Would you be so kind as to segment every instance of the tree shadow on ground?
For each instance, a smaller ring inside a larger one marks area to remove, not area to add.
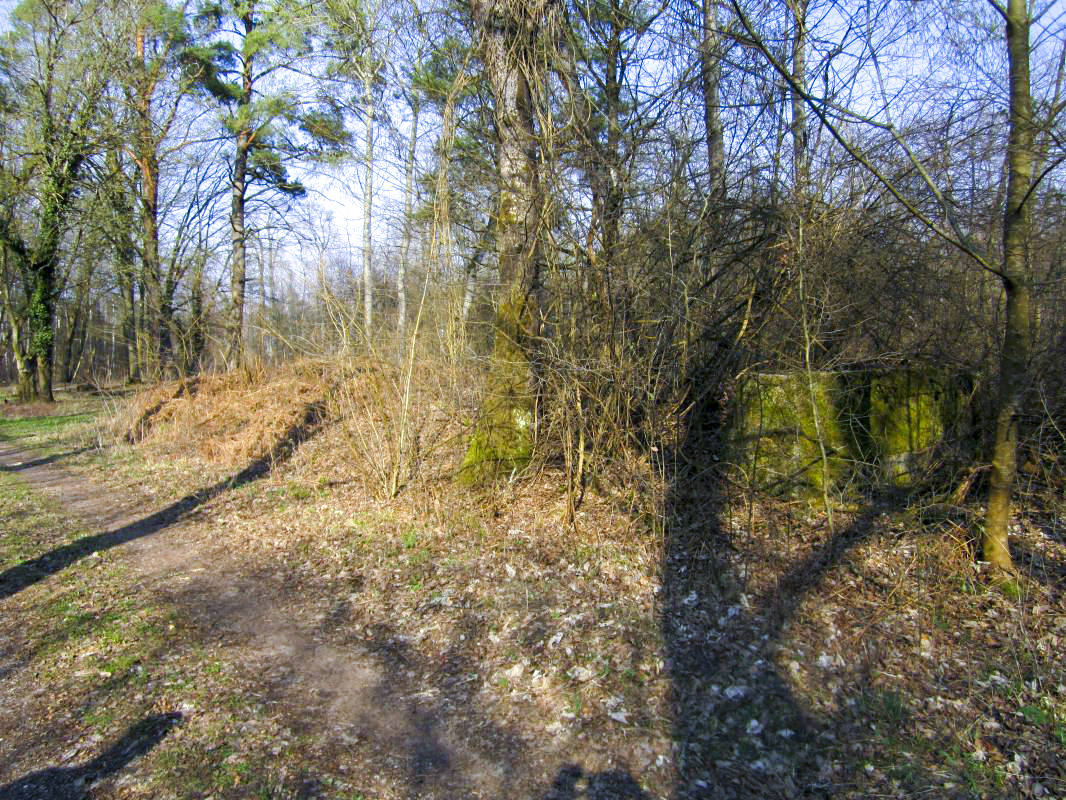
[[[147,753],[160,743],[182,720],[182,715],[176,712],[149,716],[130,727],[124,736],[104,752],[84,764],[74,767],[51,767],[25,776],[0,787],[0,800],[40,800],[45,797],[51,800],[82,800],[87,797],[93,783],[118,772],[139,757]]]
[[[343,719],[334,719],[332,732],[319,747],[326,762],[343,762],[355,741],[369,770],[411,800],[449,799],[463,797],[511,797],[532,800],[651,800],[634,777],[623,770],[595,772],[564,761],[547,787],[537,749],[511,725],[497,720],[484,705],[482,682],[471,678],[478,674],[478,644],[489,633],[478,611],[469,611],[457,622],[446,651],[430,659],[399,630],[386,623],[371,624],[358,634],[340,640],[348,651],[368,655],[376,662],[376,679],[364,688],[340,683],[335,692],[345,694]],[[267,692],[275,712],[289,705],[289,714],[322,720],[322,710],[296,705],[307,697],[297,686],[280,685]],[[328,634],[326,622],[310,641],[320,643]],[[313,651],[296,656],[301,660],[314,660]],[[339,697],[317,698],[330,705]]]
[[[611,771],[588,774],[577,765],[567,765],[560,770],[549,792],[544,796],[543,800],[651,800],[631,775],[623,771]]]
[[[94,553],[104,551],[156,533],[172,525],[184,516],[223,493],[264,477],[278,464],[290,456],[298,444],[305,440],[317,429],[324,410],[324,402],[306,405],[303,415],[284,433],[267,453],[254,460],[239,472],[208,487],[197,490],[154,513],[113,530],[83,537],[31,559],[11,567],[0,573],[0,600],[9,597],[61,571]]]
[[[16,473],[46,465],[61,462],[65,460],[82,454],[91,451],[92,447],[84,446],[66,452],[53,454],[36,458],[26,461],[10,464],[0,464],[0,471],[12,473]]]
[[[318,764],[341,763],[356,740],[360,749],[368,750],[377,774],[390,776],[410,799],[511,796],[533,800],[647,800],[636,779],[621,769],[598,771],[571,763],[572,757],[545,763],[519,732],[484,709],[480,682],[469,679],[479,671],[477,644],[488,634],[483,617],[475,611],[463,616],[445,653],[429,659],[397,629],[382,623],[345,645],[373,657],[379,668],[366,702],[336,731],[327,726],[313,756]],[[270,452],[230,478],[195,492],[146,517],[113,530],[81,538],[0,573],[0,598],[8,597],[72,565],[85,556],[159,532],[223,492],[265,476],[275,463],[286,458],[319,420],[322,407],[310,407],[303,420],[292,427]],[[110,750],[80,767],[43,769],[0,788],[0,800],[46,797],[62,799],[85,798],[93,782],[114,773],[165,737],[167,719],[153,717],[133,728]],[[312,705],[290,670],[286,675],[259,675],[264,694],[276,711],[287,705],[286,715],[298,730],[303,723],[307,731],[322,729],[322,707]],[[312,770],[285,784],[300,797],[330,796],[329,781]],[[293,665],[314,659],[317,647],[330,638],[326,630],[310,632],[303,647],[292,652]],[[202,607],[204,598],[189,585],[167,598],[177,607]],[[111,692],[124,692],[125,675],[116,675],[105,689]],[[266,583],[242,588],[238,594],[246,597],[265,590]],[[203,631],[206,641],[220,635],[217,626]],[[244,605],[235,602],[232,615],[239,614]]]
[[[675,800],[702,798],[830,798],[861,785],[863,765],[841,756],[854,711],[820,714],[794,692],[791,676],[778,662],[787,627],[799,607],[850,550],[876,532],[878,518],[904,501],[893,491],[871,494],[861,510],[821,543],[789,560],[771,584],[756,585],[751,573],[774,568],[768,563],[750,563],[743,557],[745,526],[732,523],[721,465],[728,460],[716,408],[694,411],[685,439],[673,457],[674,476],[669,494],[661,579],[664,595],[661,624],[670,676],[676,759]],[[859,675],[872,673],[868,655],[855,654]]]
[[[520,736],[479,710],[480,682],[468,680],[478,670],[470,646],[486,637],[485,623],[472,614],[465,617],[455,631],[449,648],[442,656],[431,685],[436,694],[431,705],[405,700],[409,734],[390,744],[403,758],[407,775],[406,782],[411,800],[429,797],[447,798],[469,796],[529,797],[536,800],[651,800],[634,777],[623,770],[591,772],[576,764],[563,764],[547,790],[530,792],[532,767],[529,748]],[[386,678],[377,688],[383,700],[400,695],[409,696],[425,686],[422,680],[408,678],[411,666],[419,666],[419,657],[385,626],[377,626],[368,647],[382,659]],[[488,790],[462,774],[461,763],[484,761],[495,765],[496,787]],[[462,739],[459,757],[449,754],[449,744]]]
[[[1047,586],[1050,592],[1050,596],[1053,601],[1060,597],[1066,589],[1066,564],[1049,556],[1039,550],[1021,542],[1013,541],[1010,547],[1012,558],[1016,566],[1022,574],[1029,579]]]

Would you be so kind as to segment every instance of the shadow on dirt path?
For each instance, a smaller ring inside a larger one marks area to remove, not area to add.
[[[588,774],[580,767],[575,765],[567,765],[561,769],[548,794],[542,800],[649,800],[648,796],[630,774],[622,771],[612,771]]]
[[[79,447],[71,451],[33,458],[28,461],[13,461],[6,463],[0,463],[0,470],[7,472],[18,473],[38,467],[56,463],[60,463],[64,460],[82,454],[93,449],[89,447]]]
[[[149,716],[130,727],[124,736],[104,752],[82,765],[74,767],[56,767],[44,769],[25,776],[0,787],[0,800],[82,800],[87,797],[93,783],[117,772],[158,745],[182,720],[182,715],[176,712]]]
[[[70,487],[81,482],[60,469],[49,458],[33,458],[31,453],[8,447],[0,451],[0,469],[10,472],[19,472],[24,479],[38,488],[60,487],[64,507],[87,516],[92,523],[117,524],[112,530],[86,536],[9,568],[0,574],[0,599],[7,598],[40,581],[71,566],[87,556],[152,535],[172,525],[186,515],[220,494],[264,477],[278,464],[288,458],[297,446],[312,434],[320,422],[325,403],[315,403],[307,406],[301,419],[290,427],[268,453],[256,459],[238,473],[211,486],[193,492],[162,509],[142,518],[125,521],[120,507],[108,500],[98,501],[94,489],[70,492]]]
[[[668,502],[662,574],[664,600],[661,623],[670,672],[676,758],[676,781],[672,800],[784,800],[794,798],[831,798],[862,785],[862,764],[845,756],[848,735],[868,727],[859,707],[830,714],[819,713],[793,691],[794,682],[778,656],[792,618],[851,550],[875,534],[880,517],[906,501],[895,488],[872,491],[858,512],[840,521],[842,526],[808,551],[789,560],[775,580],[760,588],[749,578],[752,568],[765,572],[774,565],[746,561],[745,527],[732,522],[721,465],[728,459],[713,408],[706,420],[693,413],[686,439],[676,457],[677,466]],[[854,653],[859,674],[869,675],[876,665],[864,662],[870,653]],[[774,529],[772,535],[784,538],[788,532]],[[772,518],[761,523],[777,527]]]
[[[215,540],[208,525],[184,517],[221,493],[265,476],[274,464],[286,458],[317,421],[320,410],[309,407],[308,414],[265,456],[230,478],[190,494],[145,517],[120,507],[113,495],[51,462],[26,465],[19,477],[60,500],[66,513],[82,517],[91,530],[105,529],[24,562],[0,574],[0,599],[8,598],[99,551],[129,544],[122,552],[138,588],[181,615],[182,649],[211,653],[227,662],[280,726],[313,745],[314,759],[294,797],[331,797],[330,777],[338,764],[357,764],[369,795],[410,800],[511,797],[532,800],[651,800],[625,769],[605,769],[580,763],[585,757],[548,736],[532,737],[487,706],[477,645],[488,633],[483,613],[472,608],[455,628],[443,653],[427,652],[389,620],[389,608],[374,614],[382,622],[365,627],[347,624],[343,612],[321,614],[320,597],[291,584],[284,566],[247,563]],[[148,720],[103,755],[77,768],[52,768],[14,780],[0,790],[0,800],[35,797],[82,798],[91,782],[112,774],[149,749]],[[28,453],[0,448],[0,463],[18,469]],[[191,728],[198,724],[195,710],[186,721]],[[166,734],[161,720],[156,740]]]

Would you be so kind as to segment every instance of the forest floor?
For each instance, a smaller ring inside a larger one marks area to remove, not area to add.
[[[19,798],[576,798],[1066,797],[1066,518],[1054,499],[1031,490],[1014,526],[1015,554],[1024,574],[1017,597],[990,590],[966,550],[971,511],[885,494],[826,516],[800,504],[747,500],[720,479],[670,486],[665,519],[651,525],[607,493],[592,494],[569,525],[559,476],[547,471],[480,492],[447,480],[424,480],[391,497],[353,469],[352,430],[308,413],[307,396],[274,386],[230,404],[201,386],[196,434],[176,426],[123,444],[112,421],[128,412],[98,398],[71,396],[55,406],[7,411],[0,420],[0,800]],[[282,394],[298,398],[266,450],[246,422]],[[178,394],[133,415],[143,424]]]

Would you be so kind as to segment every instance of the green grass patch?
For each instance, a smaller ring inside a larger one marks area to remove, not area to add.
[[[945,763],[957,778],[957,782],[971,794],[980,797],[989,796],[989,792],[997,792],[1003,788],[1005,780],[1005,775],[1002,769],[987,762],[979,760],[971,753],[967,752],[956,746],[942,752],[942,757]]]
[[[71,524],[60,512],[55,502],[34,492],[15,474],[0,472],[0,519],[3,523],[0,533],[0,569],[6,569],[74,541],[88,533],[83,527]]]
[[[95,419],[96,414],[88,412],[80,412],[70,414],[41,416],[21,418],[0,418],[0,439],[13,440],[32,438],[49,438],[72,427],[90,422]]]
[[[87,451],[97,442],[100,418],[106,413],[106,405],[98,398],[61,401],[46,413],[30,416],[0,416],[0,440],[30,449],[36,457]]]

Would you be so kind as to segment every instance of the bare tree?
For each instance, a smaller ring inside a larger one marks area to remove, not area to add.
[[[544,77],[536,62],[538,39],[544,26],[549,4],[547,0],[509,0],[500,4],[478,0],[471,5],[478,33],[483,62],[492,90],[497,138],[496,160],[499,191],[496,232],[496,249],[500,288],[497,303],[494,346],[487,379],[485,404],[463,466],[465,478],[470,481],[523,467],[531,456],[535,408],[532,392],[533,381],[531,349],[539,317],[539,288],[542,271],[543,193],[536,126],[536,81]]]
[[[1030,42],[1031,8],[1027,0],[1010,0],[1005,6],[994,0],[988,1],[1003,21],[1008,70],[1007,143],[1003,156],[1007,190],[1002,211],[1001,255],[997,257],[982,246],[959,221],[957,208],[905,135],[894,122],[881,64],[873,42],[868,42],[874,79],[879,83],[883,100],[879,116],[840,106],[801,83],[795,72],[795,49],[791,70],[761,35],[741,0],[731,0],[732,8],[744,32],[744,43],[758,50],[788,86],[794,97],[810,110],[841,147],[883,185],[890,195],[931,231],[970,258],[977,266],[998,278],[1005,298],[999,378],[994,400],[995,433],[988,509],[982,539],[983,557],[1004,573],[1014,572],[1008,546],[1009,507],[1016,469],[1017,425],[1031,353],[1031,280],[1027,259],[1029,217],[1037,182],[1044,176],[1034,176],[1034,128],[1030,66]],[[853,135],[857,125],[887,133],[919,179],[920,191],[936,200],[932,211],[928,202],[878,164],[877,155]],[[793,125],[800,118],[794,112]]]

